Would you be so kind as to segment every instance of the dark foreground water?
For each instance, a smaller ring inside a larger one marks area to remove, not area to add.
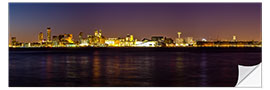
[[[215,49],[196,49],[174,50],[176,49],[170,50],[153,48],[153,49],[136,48],[130,49],[122,48],[120,49],[70,49],[66,50],[64,49],[58,50],[48,49],[33,49],[29,50],[25,49],[22,50],[10,49],[9,56],[9,86],[51,86],[93,86],[97,87],[102,86],[156,86],[160,87],[165,86],[182,86],[187,87],[202,86],[206,87],[211,86],[226,86],[233,87],[237,83],[238,69],[238,64],[245,65],[254,65],[261,62],[261,48],[253,50],[248,48],[246,49],[228,48],[223,50]]]

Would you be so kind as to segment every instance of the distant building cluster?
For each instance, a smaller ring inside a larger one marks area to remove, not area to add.
[[[11,37],[11,43],[8,47],[19,48],[27,48],[34,47],[32,48],[39,47],[261,47],[261,42],[259,41],[238,41],[236,40],[236,36],[233,36],[232,40],[226,41],[217,41],[219,40],[213,41],[214,40],[209,41],[203,38],[202,40],[196,40],[196,41],[191,37],[182,38],[180,37],[182,33],[181,32],[177,32],[178,37],[174,39],[176,40],[175,41],[171,38],[169,38],[161,36],[152,36],[151,39],[144,38],[143,40],[139,40],[135,39],[133,35],[129,34],[127,34],[127,36],[123,38],[107,38],[102,35],[102,30],[95,29],[94,35],[88,35],[85,37],[83,31],[78,34],[79,38],[76,42],[74,39],[72,34],[63,34],[56,36],[51,36],[51,31],[52,31],[50,27],[48,27],[47,30],[46,38],[44,38],[44,35],[41,31],[38,35],[38,42],[26,43],[17,41],[15,37]]]

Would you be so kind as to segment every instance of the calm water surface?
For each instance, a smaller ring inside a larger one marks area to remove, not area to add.
[[[261,60],[261,52],[221,52],[217,53],[209,52],[186,52],[146,51],[130,51],[132,52],[124,51],[107,51],[97,50],[81,53],[44,53],[37,51],[10,51],[9,56],[9,86],[82,86],[156,86],[160,87],[165,86],[175,86],[179,87],[182,86],[186,87],[195,86],[202,86],[206,87],[211,86],[228,86],[233,87],[237,83],[238,69],[237,64],[249,65],[258,64]]]

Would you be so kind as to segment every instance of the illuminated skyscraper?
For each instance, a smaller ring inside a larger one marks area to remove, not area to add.
[[[186,39],[186,43],[189,44],[193,44],[194,43],[193,38],[194,37],[187,37]]]
[[[181,34],[181,32],[176,33],[178,34],[178,38],[177,36],[176,40],[175,44],[176,42],[176,46],[182,46],[184,41],[180,36]]]
[[[38,39],[39,43],[42,43],[43,39],[43,33],[41,31],[38,36]]]
[[[130,35],[130,41],[134,41],[134,39],[133,35]]]
[[[98,30],[96,28],[95,33],[94,35],[97,36],[99,35]]]
[[[101,37],[102,36],[101,29],[99,31],[99,37]]]
[[[180,38],[181,32],[176,33],[178,34],[178,38]]]
[[[93,44],[94,40],[94,36],[92,35],[87,35],[87,39],[89,44]]]
[[[236,41],[236,36],[234,34],[233,39],[233,41]]]
[[[47,29],[47,42],[51,42],[51,28],[49,26]]]
[[[130,39],[130,34],[127,34],[126,39],[125,41],[129,41]]]

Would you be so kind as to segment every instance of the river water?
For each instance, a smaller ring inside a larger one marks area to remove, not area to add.
[[[28,86],[35,87],[46,86],[55,87],[66,87],[64,86],[73,87],[116,87],[120,86],[129,87],[129,86],[136,87],[161,87],[165,86],[182,87],[234,87],[237,82],[238,70],[238,64],[245,65],[254,65],[261,62],[261,52],[187,52],[153,51],[142,50],[136,51],[137,50],[129,51],[120,51],[102,50],[86,51],[81,53],[75,52],[70,52],[66,53],[56,52],[52,53],[48,52],[44,53],[37,50],[35,51],[9,51],[9,86],[14,87],[21,87],[19,86],[28,87]]]

